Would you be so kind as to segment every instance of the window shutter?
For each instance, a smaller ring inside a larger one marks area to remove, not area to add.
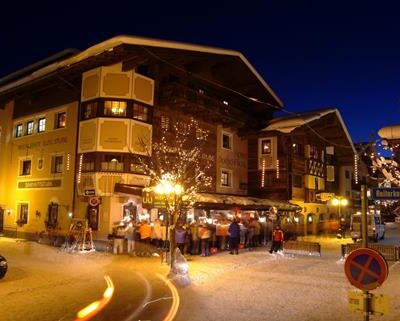
[[[327,168],[327,176],[326,180],[329,182],[334,182],[335,180],[335,175],[334,166],[329,165],[325,168]]]

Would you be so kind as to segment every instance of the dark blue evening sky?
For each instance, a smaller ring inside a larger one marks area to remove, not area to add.
[[[139,5],[134,1],[125,3],[109,2],[106,9],[101,8],[101,2],[96,3],[99,8],[95,11],[88,4],[61,8],[54,4],[40,7],[34,2],[15,15],[4,17],[0,24],[1,49],[0,54],[0,75],[4,75],[68,47],[83,49],[98,42],[119,34],[128,34],[195,43],[238,50],[245,55],[283,101],[287,110],[298,112],[323,107],[338,107],[355,142],[375,138],[380,127],[400,122],[400,8],[388,1],[309,2],[305,1],[222,1],[213,3],[189,1],[183,6],[173,2],[148,1],[147,5]]]

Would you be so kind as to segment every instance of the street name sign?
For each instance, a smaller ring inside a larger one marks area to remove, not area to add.
[[[400,188],[396,187],[398,188],[374,188],[372,189],[371,198],[375,200],[400,200]]]
[[[382,285],[388,275],[388,266],[384,257],[378,252],[369,248],[360,248],[351,252],[347,258],[344,267],[346,276],[352,285],[364,291],[372,290]]]

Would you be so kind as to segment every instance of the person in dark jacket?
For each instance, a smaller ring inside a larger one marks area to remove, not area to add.
[[[234,254],[238,255],[238,251],[240,238],[240,227],[236,218],[235,217],[233,221],[230,225],[228,229],[229,234],[229,238],[230,254]]]

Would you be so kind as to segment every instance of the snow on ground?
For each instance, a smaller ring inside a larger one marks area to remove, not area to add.
[[[210,257],[188,256],[189,273],[193,284],[180,289],[181,303],[177,321],[225,321],[257,320],[262,321],[311,321],[328,320],[343,321],[362,320],[362,315],[349,312],[347,305],[347,294],[349,290],[355,290],[346,279],[343,269],[343,263],[340,259],[340,245],[352,240],[329,239],[318,239],[322,246],[322,257],[310,256],[285,256],[277,254],[271,255],[266,247],[260,247],[250,252],[241,249],[239,255],[230,255],[227,251]],[[166,274],[168,269],[159,258],[131,258],[124,255],[114,256],[108,253],[67,254],[56,248],[31,242],[16,242],[0,237],[0,253],[8,258],[10,269],[5,279],[0,281],[0,319],[5,321],[32,320],[60,320],[59,311],[68,307],[68,311],[77,311],[84,304],[98,298],[105,286],[103,275],[111,269],[122,269],[134,266],[136,270],[151,273],[160,272]],[[372,293],[389,295],[390,301],[390,313],[384,317],[372,316],[371,320],[393,321],[400,320],[400,264],[391,264],[389,276],[384,285]]]

